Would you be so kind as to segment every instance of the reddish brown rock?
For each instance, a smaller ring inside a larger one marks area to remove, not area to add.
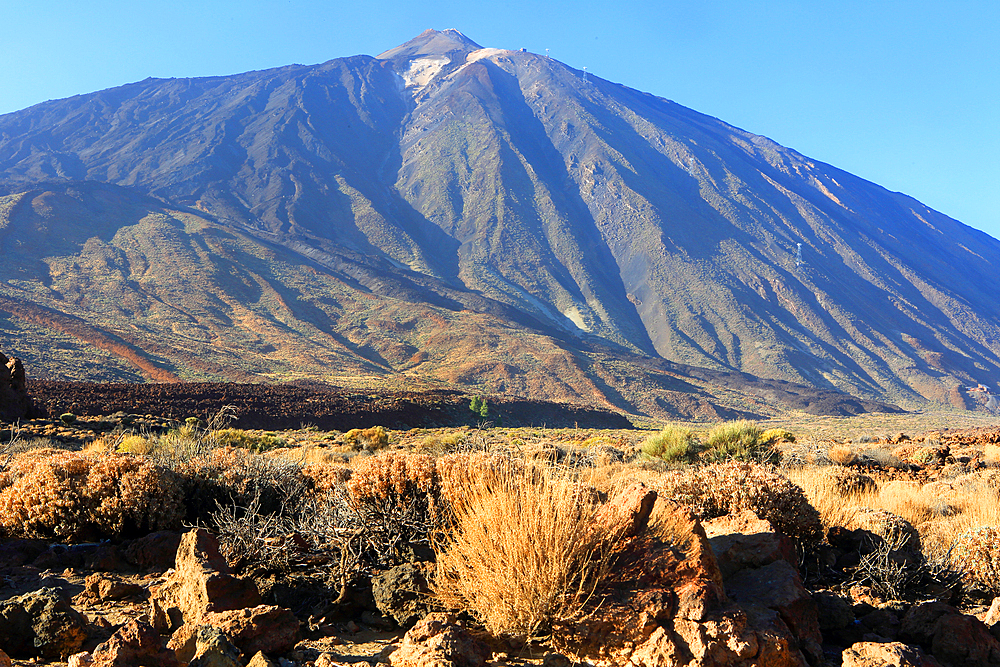
[[[274,606],[261,605],[251,608],[206,613],[197,624],[185,624],[175,631],[169,642],[168,647],[175,651],[181,660],[190,660],[194,653],[194,646],[200,627],[210,626],[219,630],[246,656],[251,656],[258,652],[271,653],[282,653],[292,649],[300,638],[299,621],[290,610]]]
[[[26,377],[23,365],[20,359],[7,357],[0,352],[0,420],[9,422],[32,417],[33,413],[33,403],[27,391]]]
[[[399,648],[388,657],[392,667],[483,667],[492,653],[485,644],[472,635],[453,615],[437,612],[429,615],[418,623],[405,634]]]
[[[165,647],[162,638],[153,628],[142,622],[133,620],[118,630],[105,642],[97,646],[89,657],[85,654],[74,656],[81,666],[86,665],[93,667],[177,667],[181,666],[173,652]]]
[[[0,651],[0,667],[12,667],[12,662],[8,655],[1,650]]]
[[[100,601],[108,601],[121,600],[125,598],[140,595],[144,589],[139,585],[125,581],[117,576],[98,573],[87,576],[85,583],[85,589],[90,596]]]
[[[804,587],[797,571],[783,558],[758,569],[743,569],[725,581],[726,590],[733,600],[745,607],[759,606],[775,610],[799,640],[801,648],[815,660],[819,660],[822,655],[821,645],[822,641],[816,603]]]
[[[945,665],[980,667],[1000,665],[1000,644],[983,622],[973,616],[963,614],[955,608],[941,602],[933,602],[913,606],[902,619],[899,635],[900,640],[918,644]]]
[[[705,531],[724,578],[728,578],[741,569],[763,567],[780,559],[788,561],[793,566],[797,563],[794,544],[788,537],[776,532],[771,523],[759,518],[751,509],[707,521],[703,524]]]
[[[174,566],[177,552],[180,546],[182,534],[174,531],[158,531],[132,541],[125,550],[125,557],[128,562],[140,569],[150,571],[164,571]]]
[[[618,492],[612,497],[598,510],[595,521],[603,533],[613,540],[625,539],[636,536],[645,530],[658,494],[641,483],[636,482]]]
[[[205,529],[195,529],[183,535],[176,556],[176,568],[164,583],[152,591],[150,602],[153,625],[159,631],[176,629],[184,624],[199,625],[206,613],[255,607],[261,603],[259,591],[253,581],[240,579],[232,574],[229,566],[220,552],[217,539]]]
[[[939,662],[932,657],[927,655],[919,648],[896,642],[887,643],[861,642],[853,645],[842,652],[843,667],[941,667]]]

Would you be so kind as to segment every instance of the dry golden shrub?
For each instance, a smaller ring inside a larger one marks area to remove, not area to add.
[[[310,481],[315,492],[321,494],[328,492],[333,489],[341,487],[351,478],[351,469],[344,465],[323,463],[313,463],[302,468],[302,474]]]
[[[375,426],[364,429],[350,429],[344,436],[345,442],[358,444],[369,450],[378,450],[388,446],[389,441],[387,432],[383,426]]]
[[[853,469],[843,466],[829,466],[822,469],[823,478],[833,491],[842,496],[846,496],[878,492],[878,487],[874,479]]]
[[[1000,462],[1000,445],[996,444],[987,444],[984,448],[984,460],[990,462]]]
[[[787,535],[807,543],[822,538],[822,525],[819,513],[810,503],[802,489],[772,465],[731,461],[727,463],[714,464],[703,468],[667,472],[651,483],[654,489],[666,497],[690,506],[701,519],[712,518],[744,510],[751,510]]]
[[[839,492],[826,474],[824,467],[809,466],[790,470],[787,473],[791,481],[802,488],[811,505],[818,511],[822,525],[826,528],[834,526],[845,526],[852,521],[858,507],[866,502],[865,497],[875,497],[875,494],[863,494],[846,498]]]
[[[578,618],[610,565],[610,550],[595,520],[597,509],[596,494],[588,493],[572,480],[558,478],[551,467],[532,462],[521,465],[493,465],[496,460],[478,459],[454,476],[468,475],[469,484],[452,498],[453,519],[448,540],[438,546],[437,566],[432,588],[437,598],[446,608],[467,610],[493,634],[538,637],[556,624]]]
[[[858,455],[853,448],[845,444],[834,444],[827,449],[827,457],[835,464],[842,466],[848,466],[858,461]]]
[[[108,538],[179,526],[183,513],[182,492],[174,474],[142,457],[114,454],[98,455],[57,450],[35,450],[14,459],[8,469],[7,486],[0,491],[0,526],[11,536],[74,540],[87,536],[88,531],[95,531]]]
[[[963,583],[971,589],[986,593],[991,597],[1000,595],[1000,528],[992,526],[982,526],[959,535],[950,549],[948,557],[952,569],[962,575]]]
[[[961,535],[985,526],[1000,526],[1000,504],[994,483],[997,478],[989,473],[979,473],[956,480],[954,492],[943,498],[933,492],[933,488],[925,488],[916,483],[901,481],[884,482],[876,493],[861,493],[844,496],[835,490],[830,479],[825,476],[822,468],[807,467],[789,471],[789,477],[804,490],[812,505],[819,511],[824,527],[837,526],[849,527],[855,525],[857,515],[868,508],[887,511],[903,519],[918,531],[923,554],[927,559],[947,565],[947,555],[954,541]]]

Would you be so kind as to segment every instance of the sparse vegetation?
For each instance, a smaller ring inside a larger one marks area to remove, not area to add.
[[[920,475],[915,464],[894,468],[891,459],[868,454],[907,447],[906,457],[945,446],[916,439],[897,446],[881,436],[864,445],[850,465],[830,465],[830,443],[798,442],[786,431],[771,433],[750,422],[708,426],[674,424],[655,432],[558,429],[435,428],[393,432],[379,426],[340,433],[304,428],[281,432],[182,425],[156,435],[119,428],[92,439],[81,452],[52,448],[58,440],[19,440],[6,451],[10,464],[0,471],[0,528],[4,535],[74,541],[129,537],[183,522],[207,526],[219,535],[224,556],[240,575],[294,581],[305,572],[322,591],[318,610],[353,604],[375,574],[404,563],[437,561],[431,587],[435,606],[463,614],[490,633],[514,640],[558,641],[579,622],[585,626],[607,601],[618,567],[627,570],[632,561],[619,559],[620,532],[607,529],[605,510],[622,489],[638,481],[659,494],[646,530],[633,544],[671,550],[670,564],[704,544],[696,522],[749,510],[795,540],[810,590],[835,567],[837,579],[821,583],[841,592],[853,587],[884,600],[912,600],[928,591],[959,591],[983,600],[1000,593],[1000,569],[995,526],[1000,525],[1000,471],[979,453],[952,444],[950,458],[925,457],[934,477]],[[784,469],[746,458],[769,458],[772,447],[782,449],[797,466]],[[833,552],[837,557],[814,569],[815,558]],[[805,451],[821,464],[804,466]],[[74,428],[87,429],[86,416]]]
[[[660,459],[668,463],[693,463],[701,450],[699,443],[692,430],[677,426],[667,426],[659,433],[651,436],[642,444],[641,453],[647,457]]]
[[[494,465],[471,466],[467,483],[450,495],[453,511],[448,537],[437,544],[438,551],[434,593],[447,608],[468,610],[488,631],[498,636],[510,635],[534,638],[543,635],[555,624],[579,618],[609,564],[610,551],[595,520],[597,504],[572,481],[555,476],[552,468],[536,463],[524,465],[494,461]]]
[[[710,461],[725,461],[730,460],[768,462],[774,460],[779,456],[772,446],[778,438],[775,433],[772,440],[766,440],[762,437],[764,433],[760,426],[753,422],[745,420],[736,420],[722,423],[712,428],[705,438],[705,458]]]

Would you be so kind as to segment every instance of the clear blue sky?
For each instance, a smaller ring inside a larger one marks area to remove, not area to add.
[[[5,34],[0,52],[0,114],[48,100],[102,89],[151,77],[185,77],[228,74],[295,63],[311,64],[346,55],[377,54],[429,29],[456,28],[485,47],[522,48],[542,53],[615,82],[663,96],[895,190],[904,192],[963,222],[1000,238],[1000,3],[996,0],[702,0],[647,2],[412,1],[380,0],[151,0],[143,2],[116,0],[0,0]]]

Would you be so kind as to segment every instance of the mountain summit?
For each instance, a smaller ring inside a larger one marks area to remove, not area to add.
[[[377,57],[359,56],[223,77],[149,80],[0,115],[0,239],[6,254],[0,270],[4,334],[20,341],[19,355],[52,375],[146,376],[285,379],[335,374],[398,375],[501,391],[610,404],[655,414],[675,414],[682,394],[704,380],[741,373],[908,405],[930,401],[972,406],[964,385],[1000,382],[1000,243],[917,202],[681,105],[600,79],[530,52],[483,48],[455,30],[429,31]],[[54,335],[69,352],[48,359]]]

